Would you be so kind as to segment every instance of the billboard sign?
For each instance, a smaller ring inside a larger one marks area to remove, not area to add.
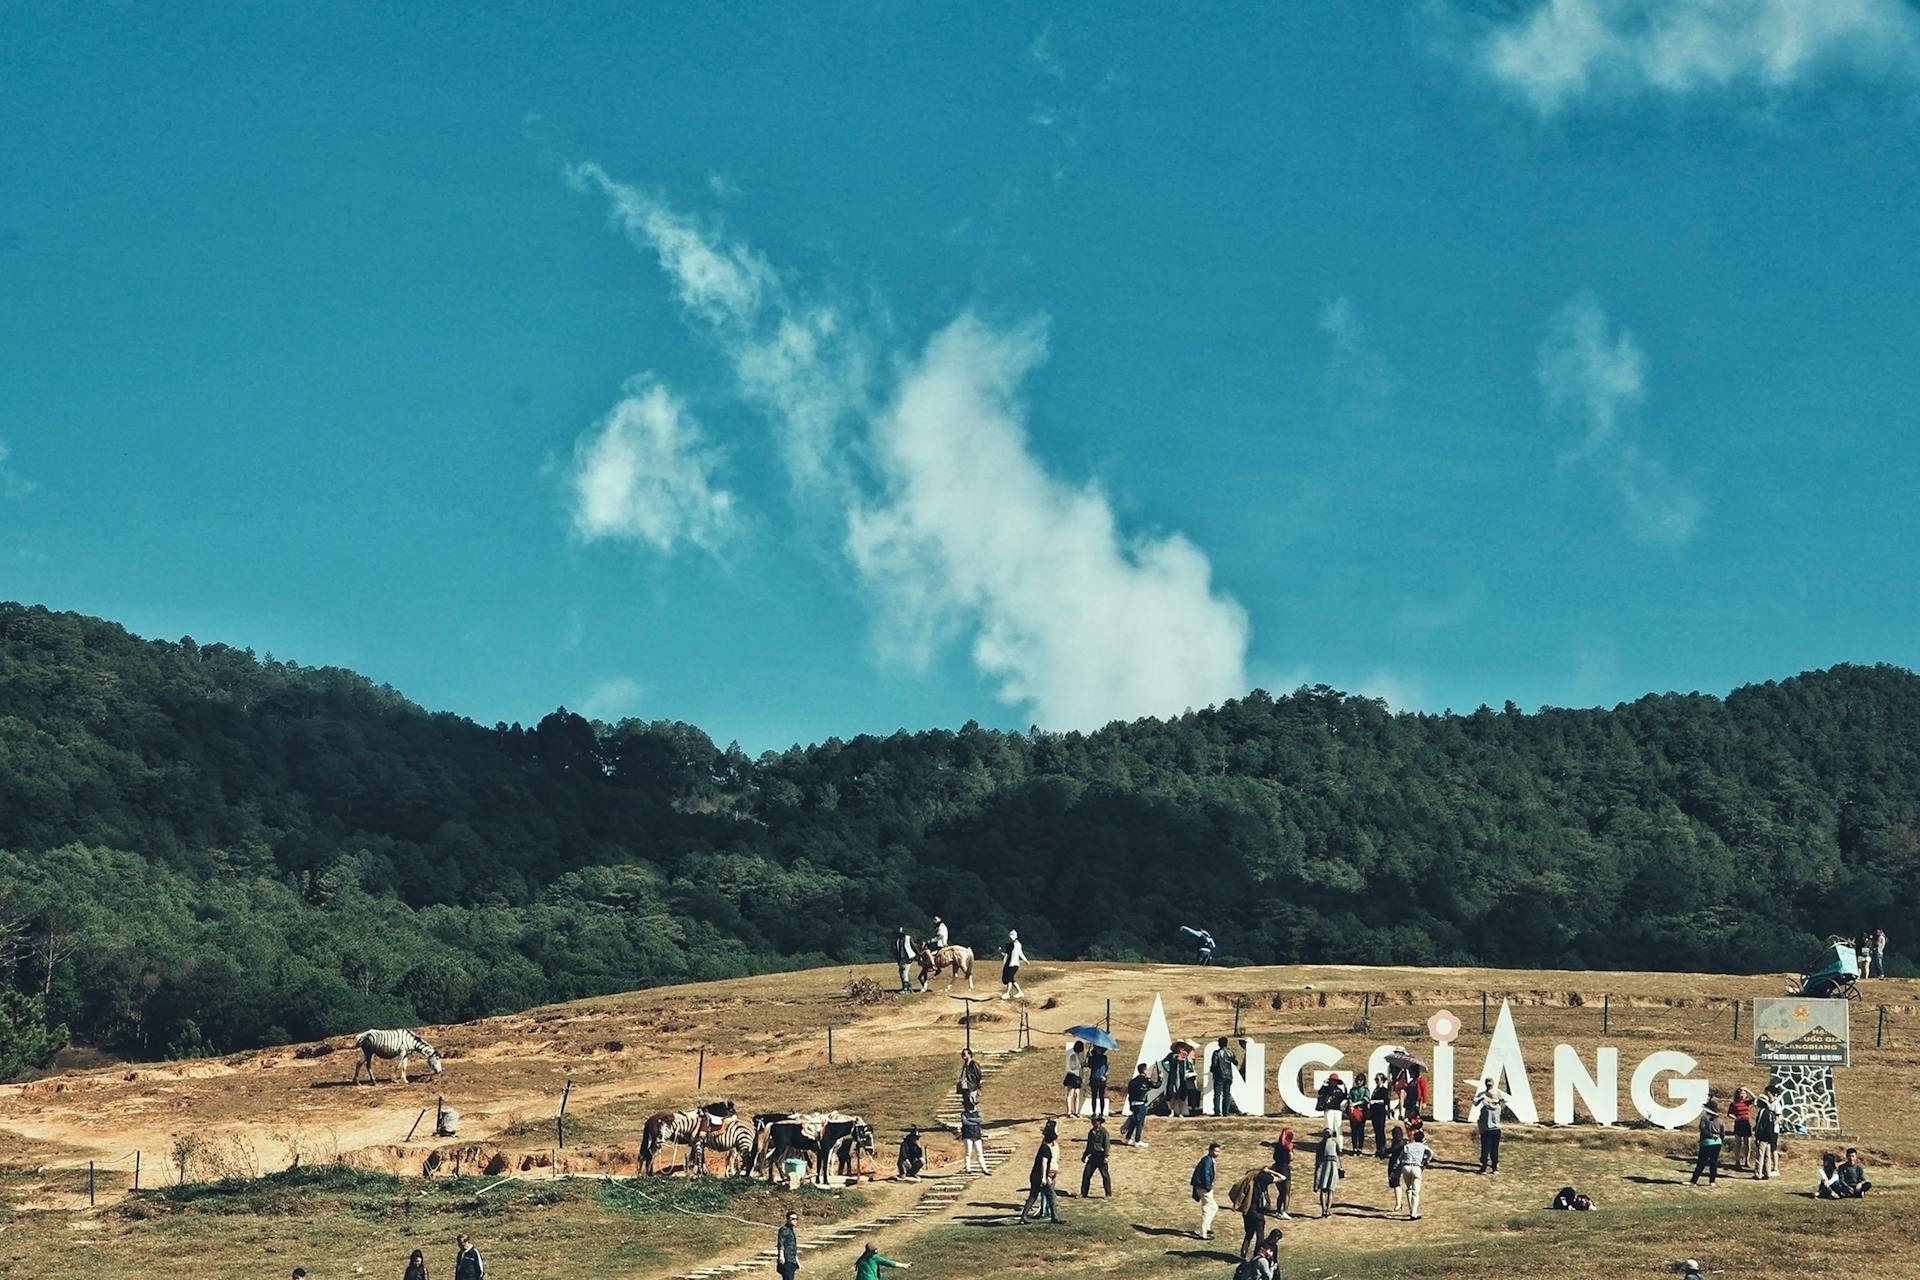
[[[1755,1061],[1758,1065],[1798,1066],[1803,1065],[1850,1066],[1849,1001],[1842,999],[1813,999],[1790,997],[1757,999],[1754,1003]]]

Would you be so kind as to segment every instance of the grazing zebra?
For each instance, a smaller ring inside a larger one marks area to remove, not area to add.
[[[405,1068],[408,1056],[415,1053],[423,1055],[433,1073],[438,1074],[442,1071],[442,1060],[430,1044],[410,1029],[368,1030],[356,1037],[355,1042],[362,1055],[362,1062],[356,1064],[353,1081],[358,1082],[362,1069],[366,1072],[369,1083],[376,1083],[373,1064],[375,1057],[387,1060],[397,1059],[397,1076],[401,1083],[408,1083]]]
[[[751,1173],[756,1137],[756,1127],[736,1115],[730,1115],[721,1128],[715,1145],[726,1154],[726,1172],[730,1175]]]
[[[732,1102],[717,1102],[675,1113],[662,1112],[651,1115],[645,1123],[638,1156],[642,1172],[650,1176],[654,1171],[654,1161],[661,1147],[670,1142],[687,1145],[689,1152],[685,1168],[691,1177],[697,1162],[704,1162],[704,1147],[708,1138],[722,1132],[723,1123],[735,1115]]]

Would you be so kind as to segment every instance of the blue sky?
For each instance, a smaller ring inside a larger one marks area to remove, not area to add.
[[[1322,680],[1412,708],[1610,704],[1652,690],[1714,690],[1847,660],[1920,665],[1920,436],[1920,9],[1905,1],[1520,0],[1494,5],[1074,6],[491,6],[485,14],[401,17],[369,7],[14,6],[0,65],[0,595],[364,672],[435,709],[527,722],[560,703],[598,715],[685,719],[751,748],[977,720],[1068,729]]]

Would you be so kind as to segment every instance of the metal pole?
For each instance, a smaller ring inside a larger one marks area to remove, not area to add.
[[[557,1147],[564,1149],[564,1116],[570,1094],[572,1082],[570,1076],[566,1081],[563,1090],[563,1094],[556,1117],[556,1125]]]
[[[703,1045],[699,1051],[699,1058],[697,1070],[696,1090],[703,1088],[704,1072],[704,1059],[706,1050]]]
[[[965,1027],[966,1039],[966,1049],[971,1050],[971,1032],[972,1024],[970,1004],[963,1014],[963,1022]]]
[[[833,1028],[830,1023],[827,1028],[827,1057],[829,1065],[834,1064],[833,1033]]]
[[[1482,1005],[1481,1034],[1485,1035],[1489,1033],[1488,1016],[1488,995],[1484,990],[1482,993]]]
[[[135,1154],[133,1189],[137,1192],[140,1188],[141,1158],[141,1153],[137,1150]]]
[[[422,1108],[417,1116],[415,1121],[410,1129],[405,1142],[411,1142],[417,1129],[419,1123],[424,1117],[426,1108]]]
[[[1734,1005],[1732,1029],[1732,1039],[1737,1042],[1740,1038],[1741,1002],[1736,1001]]]
[[[95,1202],[95,1162],[90,1159],[88,1167],[88,1191],[90,1208]]]
[[[1610,1034],[1610,992],[1603,995],[1603,1034]]]
[[[437,1096],[435,1109],[436,1115],[436,1123],[435,1134],[438,1136],[443,1126],[444,1100],[444,1096]]]
[[[1877,1048],[1882,1047],[1884,1040],[1884,1032],[1886,1023],[1887,1007],[1883,1004],[1878,1007],[1878,1013],[1875,1044]]]
[[[1106,1001],[1105,1028],[1110,1034],[1111,1031],[1111,1000],[1109,997]]]

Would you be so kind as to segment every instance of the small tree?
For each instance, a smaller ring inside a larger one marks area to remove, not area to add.
[[[44,1000],[11,987],[2,987],[0,991],[0,1080],[10,1080],[27,1069],[47,1066],[68,1041],[68,1030],[65,1024],[53,1029],[46,1026]]]

